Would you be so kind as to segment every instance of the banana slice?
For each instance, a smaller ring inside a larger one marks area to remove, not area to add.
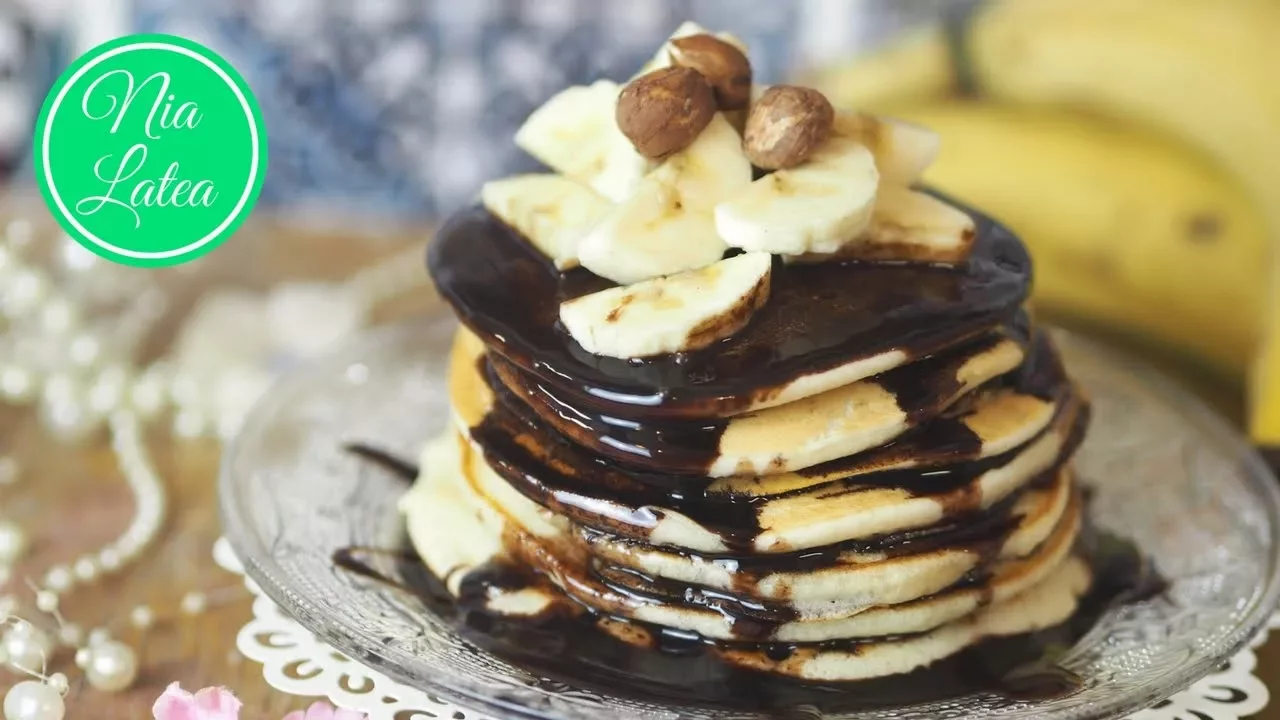
[[[686,21],[677,28],[662,45],[654,56],[642,66],[635,78],[658,69],[669,67],[673,61],[669,51],[669,45],[672,40],[699,34],[710,34],[736,47],[745,54],[749,54],[745,42],[737,36],[728,32],[713,33],[697,23],[690,21]]]
[[[717,205],[714,212],[716,229],[727,244],[747,250],[789,255],[833,252],[863,232],[870,222],[879,179],[874,158],[870,150],[860,142],[847,137],[832,137],[805,163],[797,167],[776,171],[753,182],[744,191]]]
[[[904,254],[899,259],[951,262],[962,260],[968,255],[974,242],[976,230],[973,218],[966,213],[928,194],[901,187],[882,188],[877,201],[871,225],[854,247],[861,245],[901,248]]]
[[[591,189],[560,175],[548,174],[527,174],[485,183],[481,192],[482,202],[487,209],[519,232],[561,270],[578,266],[577,252],[579,243],[586,233],[612,209],[613,205]]]
[[[941,263],[962,262],[968,255],[974,242],[976,230],[973,219],[967,214],[928,194],[901,187],[880,187],[870,226],[858,238],[829,254],[815,253],[784,257],[785,262],[818,262],[849,259]]]
[[[605,216],[579,244],[578,253],[580,263],[594,273],[623,285],[703,267],[719,260],[727,248],[717,233],[712,213],[717,203],[739,193],[751,184],[751,166],[741,149],[741,137],[722,114],[718,113],[689,148],[670,157],[644,179],[634,193]]]
[[[883,183],[892,185],[908,186],[918,180],[923,171],[938,158],[941,140],[938,134],[926,128],[901,120],[848,111],[838,111],[833,126],[833,134],[855,140],[867,146],[875,156],[877,169]]]
[[[747,253],[695,270],[675,275],[647,280],[630,286],[610,288],[563,303],[560,308],[560,319],[571,335],[582,347],[593,354],[619,358],[634,358],[699,349],[741,330],[769,297],[772,259],[768,253]]]
[[[620,202],[630,196],[646,173],[652,169],[652,163],[638,153],[618,128],[615,113],[620,87],[612,81],[602,80],[587,86],[573,86],[558,93],[531,114],[515,135],[515,144],[554,170],[593,189],[601,195],[615,202]]]

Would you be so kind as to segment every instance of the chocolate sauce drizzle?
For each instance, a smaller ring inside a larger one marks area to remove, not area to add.
[[[353,442],[343,445],[344,450],[385,470],[397,477],[411,483],[419,475],[419,467],[414,463],[384,449],[360,442]]]
[[[460,595],[456,600],[410,551],[386,550],[378,567],[361,560],[379,552],[362,549],[336,551],[336,566],[412,594],[432,613],[480,647],[540,677],[597,692],[651,702],[667,702],[706,708],[763,711],[788,719],[809,706],[823,713],[843,713],[948,700],[985,692],[1027,701],[1047,700],[1071,694],[1080,686],[1080,678],[1057,664],[1057,660],[1095,625],[1107,610],[1119,604],[1158,599],[1166,589],[1165,581],[1131,543],[1086,526],[1077,549],[1088,558],[1095,581],[1070,620],[1056,627],[1017,636],[985,640],[957,654],[909,674],[871,680],[831,683],[803,682],[726,665],[716,657],[716,648],[725,644],[616,618],[611,622],[635,625],[652,634],[652,647],[640,647],[617,640],[599,629],[595,616],[568,608],[557,608],[533,619],[515,619],[489,612],[484,605],[491,587],[525,587],[538,582],[527,569],[497,562],[472,571],[462,578]],[[746,619],[736,646],[763,648],[775,659],[782,660],[798,650],[798,644],[753,642]],[[851,649],[857,641],[838,641]]]
[[[1010,462],[1025,446],[977,461],[982,445],[958,416],[940,418],[882,448],[810,468],[800,474],[838,478],[824,483],[775,496],[745,496],[709,491],[715,481],[707,477],[679,477],[624,468],[556,434],[539,429],[539,421],[518,401],[506,394],[500,384],[494,388],[500,400],[481,423],[469,432],[493,469],[526,497],[598,532],[644,541],[661,517],[661,507],[679,512],[720,536],[728,547],[742,553],[750,551],[760,530],[758,508],[763,504],[793,494],[822,492],[828,497],[876,488],[898,488],[916,496],[942,496],[974,483],[981,475]],[[1070,429],[1054,470],[1070,459],[1081,440],[1088,423],[1088,406],[1073,395],[1055,358],[1028,363],[1024,372],[1012,373],[1000,381],[1022,392],[1050,397],[1057,392],[1058,415],[1036,439],[1065,425]],[[977,496],[956,497],[947,514],[958,517],[976,509]],[[867,468],[883,467],[908,458],[918,464],[908,468],[866,472]],[[1057,354],[1038,350],[1032,357]]]
[[[717,458],[721,437],[730,419],[681,420],[622,417],[575,405],[573,399],[549,383],[522,371],[501,356],[490,354],[483,368],[487,381],[502,403],[531,422],[545,424],[596,454],[631,468],[677,475],[703,474]],[[1004,332],[981,338],[866,381],[880,385],[891,393],[907,416],[908,425],[915,427],[940,414],[955,398],[961,387],[956,373],[970,358],[994,347],[1011,334]]]
[[[986,216],[969,210],[978,227],[972,256],[960,267],[862,262],[780,265],[773,272],[770,300],[743,331],[699,351],[632,360],[590,356],[557,323],[560,301],[607,287],[611,284],[580,269],[562,274],[517,233],[480,207],[456,214],[441,230],[429,250],[428,265],[436,286],[464,323],[511,363],[565,392],[575,405],[632,417],[713,417],[731,414],[769,396],[794,379],[895,350],[906,352],[908,360],[923,358],[1013,321],[1026,297],[1032,272],[1026,250],[1013,234]]]
[[[613,285],[581,269],[562,274],[515,232],[482,208],[457,214],[433,241],[427,262],[440,293],[490,350],[478,367],[498,402],[469,433],[487,465],[524,496],[572,521],[567,539],[534,538],[510,527],[503,538],[508,558],[441,581],[410,553],[347,549],[334,554],[335,565],[411,593],[476,644],[542,677],[646,700],[771,711],[786,719],[811,707],[827,713],[910,704],[986,691],[1019,698],[1046,698],[1072,692],[1079,680],[1057,667],[1055,654],[1074,643],[1111,603],[1131,597],[1147,573],[1132,546],[1085,531],[1077,550],[1088,555],[1095,575],[1093,590],[1069,622],[1046,631],[984,642],[912,674],[852,683],[810,683],[734,668],[719,656],[733,649],[757,651],[778,662],[816,648],[857,652],[865,645],[910,637],[788,643],[772,641],[779,626],[799,619],[788,602],[762,599],[757,583],[771,573],[814,573],[847,562],[849,553],[879,553],[892,558],[946,548],[977,554],[974,570],[942,592],[974,588],[985,603],[998,550],[1022,518],[1014,512],[1019,499],[1057,478],[1083,438],[1089,407],[1070,384],[1047,337],[1032,335],[1021,307],[1030,286],[1030,261],[1022,244],[1003,227],[975,211],[976,238],[971,258],[956,267],[866,262],[774,266],[770,300],[741,332],[698,351],[628,361],[589,355],[557,322],[560,302]],[[800,472],[814,483],[766,496],[724,489],[733,485],[706,476],[730,416],[771,399],[794,380],[892,352],[901,353],[903,365],[869,379],[892,393],[913,429],[884,446]],[[791,552],[759,553],[760,506],[796,494],[825,499],[887,487],[914,497],[945,497],[943,519],[932,526]],[[715,554],[665,547],[656,548],[731,571],[728,591],[648,575],[600,545],[651,548],[649,534],[667,511],[680,512],[719,536],[728,550]],[[1000,455],[982,458],[983,442],[964,422],[980,397],[1010,390],[1043,399],[1055,406],[1055,418],[1037,437]],[[1051,432],[1063,439],[1055,464],[1008,497],[983,509],[977,479],[1004,465]],[[1029,351],[1020,367],[958,400],[957,369],[968,356],[1003,337],[1016,337]],[[675,605],[718,613],[730,623],[733,639],[718,640],[622,617],[643,604]],[[511,618],[487,610],[494,589],[542,587],[559,600],[537,618]],[[366,447],[353,450],[402,474],[417,469]],[[456,579],[457,599],[443,588]]]

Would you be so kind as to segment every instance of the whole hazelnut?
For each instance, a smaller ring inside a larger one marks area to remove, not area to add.
[[[702,74],[713,88],[719,110],[734,110],[746,108],[750,102],[752,70],[749,60],[741,50],[728,42],[709,34],[704,33],[674,39],[670,43],[670,55],[675,65],[690,68]]]
[[[804,162],[829,136],[834,120],[834,109],[822,93],[812,89],[794,86],[779,85],[771,87],[752,106],[746,122],[743,144],[747,156],[755,166],[769,170],[789,168]]]
[[[689,146],[709,123],[716,111],[714,95],[711,87],[700,73],[685,67],[672,66],[653,71],[635,79],[622,89],[616,108],[616,120],[619,128],[641,155],[655,160],[664,158]]]

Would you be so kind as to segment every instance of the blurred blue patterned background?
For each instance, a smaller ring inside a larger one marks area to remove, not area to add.
[[[842,56],[912,19],[932,13],[943,0],[409,0],[0,0],[0,175],[15,183],[28,183],[31,123],[54,77],[80,52],[113,36],[137,32],[161,32],[190,37],[219,51],[246,76],[262,107],[270,138],[270,167],[261,203],[304,210],[413,218],[434,216],[468,202],[485,179],[534,166],[511,142],[511,135],[527,113],[563,86],[602,77],[629,78],[679,23],[690,18],[712,29],[733,31],[749,43],[758,81],[774,83],[799,68]]]

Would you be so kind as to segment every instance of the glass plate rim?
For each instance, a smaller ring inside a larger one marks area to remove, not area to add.
[[[458,322],[445,312],[431,312],[427,316],[368,329],[329,352],[307,362],[281,377],[253,407],[235,438],[224,447],[218,477],[218,505],[224,533],[244,565],[247,577],[259,585],[270,600],[327,644],[350,657],[377,660],[371,668],[399,681],[483,712],[495,712],[522,720],[559,720],[560,716],[484,695],[479,690],[437,682],[411,674],[380,651],[377,638],[350,627],[343,633],[330,618],[317,617],[294,592],[276,579],[284,571],[263,561],[270,556],[266,547],[249,548],[256,540],[236,511],[234,460],[243,450],[244,440],[270,419],[279,401],[319,377],[393,342],[410,329],[425,322]],[[1271,574],[1262,579],[1261,592],[1255,593],[1252,605],[1231,633],[1174,672],[1151,680],[1127,694],[1104,703],[1092,717],[1101,720],[1121,717],[1181,691],[1212,671],[1214,665],[1245,647],[1280,604],[1280,488],[1280,482],[1253,446],[1223,417],[1178,382],[1141,359],[1080,333],[1046,325],[1053,333],[1128,374],[1147,387],[1201,433],[1209,436],[1240,463],[1241,473],[1265,502],[1269,534]],[[1151,692],[1157,681],[1162,685],[1159,691]]]

